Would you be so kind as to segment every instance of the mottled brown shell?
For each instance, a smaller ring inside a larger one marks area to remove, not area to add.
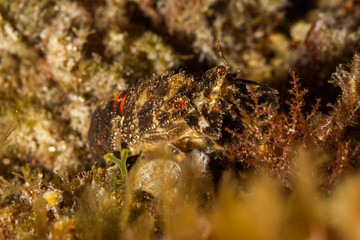
[[[277,91],[257,83],[236,78],[236,74],[227,74],[224,66],[218,66],[198,75],[192,75],[181,72],[168,76],[159,76],[136,83],[127,90],[114,93],[110,98],[98,106],[93,115],[89,135],[89,147],[98,161],[107,153],[121,150],[125,148],[131,151],[133,155],[137,154],[152,148],[154,143],[166,142],[183,151],[208,146],[218,145],[218,147],[226,143],[229,136],[224,128],[239,129],[243,128],[241,112],[245,111],[252,112],[247,103],[252,101],[251,94],[258,94],[260,101],[267,102],[277,108]]]

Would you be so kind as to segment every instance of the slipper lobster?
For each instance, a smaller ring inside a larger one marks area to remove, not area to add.
[[[252,94],[256,95],[259,103],[270,104],[275,110],[278,106],[278,92],[268,86],[255,82],[238,78],[236,73],[229,73],[229,67],[217,44],[217,49],[225,64],[214,67],[200,74],[189,74],[184,71],[166,76],[157,76],[143,81],[139,81],[126,90],[113,93],[109,98],[98,106],[93,114],[89,134],[89,146],[96,160],[100,161],[105,154],[128,149],[133,156],[149,150],[157,143],[166,143],[182,152],[208,147],[223,151],[225,144],[231,143],[232,136],[225,128],[236,130],[240,134],[246,126],[243,114],[245,112],[250,113],[254,111],[249,103],[253,103]]]

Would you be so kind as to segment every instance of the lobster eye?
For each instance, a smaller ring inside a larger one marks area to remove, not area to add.
[[[186,106],[186,104],[184,100],[182,99],[178,99],[174,104],[174,110],[176,111],[183,110]]]
[[[224,66],[218,66],[216,69],[216,70],[220,76],[224,75],[225,74],[225,70],[226,70]]]

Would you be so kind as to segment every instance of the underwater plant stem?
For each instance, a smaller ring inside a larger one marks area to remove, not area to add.
[[[121,180],[119,181],[124,181],[127,179],[128,175],[127,169],[126,166],[126,161],[128,157],[129,152],[127,149],[123,149],[122,151],[121,149],[121,158],[119,159],[116,157],[115,157],[113,153],[107,153],[105,157],[112,162],[116,164],[119,168],[121,172]]]

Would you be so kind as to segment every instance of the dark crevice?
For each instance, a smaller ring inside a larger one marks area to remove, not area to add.
[[[93,53],[95,53],[101,56],[101,57],[105,57],[105,46],[103,43],[104,33],[98,31],[89,35],[88,34],[87,40],[83,47],[84,54],[86,58],[91,58]]]
[[[285,8],[285,9],[287,13],[286,19],[290,22],[294,22],[300,19],[304,18],[304,16],[310,11],[308,10],[314,9],[316,5],[316,1],[308,0],[290,0],[287,8]]]
[[[180,69],[184,69],[190,72],[199,72],[209,68],[209,62],[205,61],[201,62],[201,64],[198,60],[200,55],[194,53],[192,45],[194,40],[193,35],[186,35],[180,32],[174,32],[171,34],[165,21],[163,18],[158,21],[155,24],[150,17],[146,16],[142,10],[137,4],[132,2],[128,2],[126,6],[127,12],[131,23],[138,25],[143,26],[147,29],[162,37],[163,41],[170,46],[181,55],[186,56],[191,56],[193,57],[181,59]]]

